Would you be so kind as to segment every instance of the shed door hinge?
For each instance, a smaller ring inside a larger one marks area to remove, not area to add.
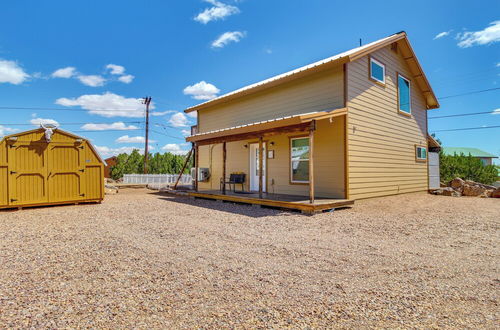
[[[10,199],[10,202],[16,202],[18,200],[16,199]]]
[[[79,195],[82,197],[85,197],[85,193],[83,193]]]
[[[81,169],[78,171],[83,172],[85,171],[85,169]]]
[[[14,171],[10,171],[11,176],[12,174],[16,174],[18,172]]]

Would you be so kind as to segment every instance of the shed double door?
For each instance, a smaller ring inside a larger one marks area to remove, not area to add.
[[[23,205],[69,201],[77,201],[86,197],[83,188],[83,177],[85,169],[82,165],[82,153],[78,146],[70,143],[40,143],[36,142],[26,143],[15,143],[10,146],[8,151],[9,167],[9,205]]]

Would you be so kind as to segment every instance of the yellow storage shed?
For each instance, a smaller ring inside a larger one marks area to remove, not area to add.
[[[0,142],[0,208],[17,208],[32,206],[93,202],[101,202],[104,196],[104,162],[89,141],[54,127],[41,127],[41,128],[5,136]]]

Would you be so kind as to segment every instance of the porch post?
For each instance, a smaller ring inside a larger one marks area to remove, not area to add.
[[[314,193],[314,132],[316,127],[316,123],[314,120],[311,122],[311,126],[309,132],[309,191],[310,203],[314,205],[315,198]]]
[[[196,192],[198,192],[198,176],[199,158],[199,148],[197,143],[196,142],[194,148],[196,149],[194,150],[195,154],[195,187],[194,187]]]
[[[225,182],[226,178],[226,142],[223,142],[222,147],[223,164],[222,175],[222,192],[225,196],[226,192],[226,186]]]
[[[261,135],[259,138],[259,198],[263,199],[263,138]]]

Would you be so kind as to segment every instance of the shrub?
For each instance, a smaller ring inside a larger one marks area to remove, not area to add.
[[[467,156],[463,154],[446,155],[441,152],[440,155],[440,173],[441,181],[448,182],[457,177],[467,180],[471,180],[485,184],[493,184],[497,179],[498,171],[495,165],[483,165],[482,161],[479,158],[473,157],[470,154]]]
[[[148,164],[148,173],[153,174],[179,174],[185,161],[186,156],[182,155],[176,155],[167,152],[163,154],[155,153],[154,155],[150,154]],[[115,166],[111,167],[111,177],[116,180],[123,177],[124,174],[142,174],[143,172],[144,156],[136,149],[130,154],[119,154],[117,157],[117,162]],[[183,173],[189,173],[192,162],[192,156],[190,162]]]

